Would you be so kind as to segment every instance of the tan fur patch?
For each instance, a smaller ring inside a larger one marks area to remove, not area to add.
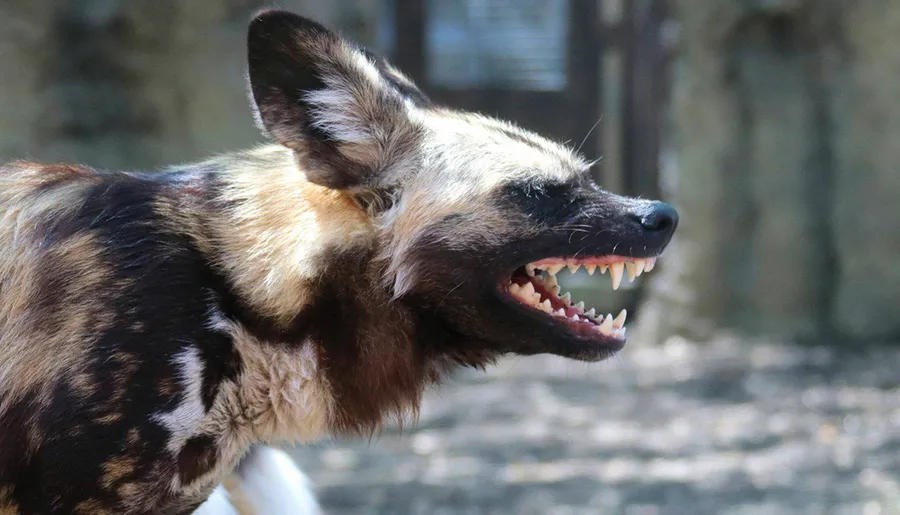
[[[11,499],[12,495],[12,488],[10,487],[0,485],[0,515],[19,515],[18,505]]]
[[[107,425],[112,424],[116,422],[121,419],[122,415],[121,413],[110,413],[94,419],[93,422],[103,425]]]
[[[297,168],[290,151],[280,147],[267,147],[256,152],[255,168],[240,166],[225,174],[226,183],[219,200],[226,210],[225,215],[210,222],[213,241],[221,253],[220,264],[228,273],[242,297],[263,314],[286,324],[306,306],[317,282],[327,272],[325,254],[327,250],[367,245],[373,236],[371,221],[348,194],[309,183]],[[228,170],[227,162],[221,168]]]
[[[140,432],[137,427],[132,427],[134,428],[129,429],[126,435],[126,444],[129,449],[135,449],[141,443]]]
[[[80,502],[75,508],[75,514],[80,515],[113,515],[112,511],[105,509],[103,503],[96,499],[90,499]]]
[[[102,467],[104,471],[104,475],[101,481],[103,487],[109,489],[118,481],[126,476],[131,474],[135,471],[136,459],[125,456],[117,456],[103,463]]]
[[[0,356],[0,384],[9,385],[0,395],[0,413],[30,390],[37,389],[39,403],[46,403],[52,383],[46,378],[64,378],[80,368],[92,335],[98,333],[110,320],[105,314],[101,296],[83,297],[83,291],[101,292],[111,274],[101,259],[102,247],[88,234],[79,234],[43,246],[42,241],[53,236],[54,227],[65,222],[80,205],[86,188],[97,182],[97,177],[85,169],[70,167],[13,167],[0,170],[0,297],[0,346],[4,351]],[[90,388],[90,383],[76,380],[84,390]]]
[[[210,417],[209,424],[225,430],[227,441],[222,443],[248,446],[255,441],[269,442],[313,440],[327,432],[327,422],[332,409],[332,395],[319,365],[319,357],[315,346],[308,342],[301,345],[286,347],[257,340],[239,326],[231,325],[236,348],[242,359],[242,372],[238,384],[225,385],[225,393]]]

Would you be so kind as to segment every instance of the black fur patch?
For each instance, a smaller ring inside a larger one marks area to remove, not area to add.
[[[204,366],[203,401],[208,410],[222,381],[236,379],[240,362],[229,336],[206,327],[212,302],[230,293],[219,291],[223,283],[216,280],[207,259],[185,235],[168,230],[153,205],[172,190],[161,183],[114,173],[90,189],[79,212],[63,224],[55,224],[55,233],[48,241],[61,245],[77,234],[88,232],[103,246],[102,261],[112,272],[102,290],[86,292],[98,309],[113,315],[113,325],[99,334],[91,348],[86,372],[98,383],[86,398],[72,390],[65,378],[58,378],[50,406],[40,411],[36,429],[48,437],[30,462],[32,466],[3,471],[0,477],[14,484],[16,499],[26,512],[70,513],[85,499],[115,510],[120,501],[119,486],[128,483],[166,482],[184,466],[165,449],[170,432],[151,416],[173,410],[181,400],[182,388],[176,356],[194,347]],[[29,407],[24,403],[4,415],[3,432],[0,436],[0,453],[21,448],[23,411]],[[120,460],[133,464],[133,471],[118,473],[110,485],[102,486],[110,464]],[[44,297],[53,297],[51,289],[61,287],[61,275],[50,274]],[[209,442],[194,440],[184,456],[194,455]],[[21,458],[3,456],[0,467]],[[209,468],[213,457],[196,465]],[[43,491],[35,491],[33,485],[41,485]],[[161,383],[175,388],[160,388]]]
[[[216,459],[216,444],[215,439],[207,435],[202,435],[191,438],[187,441],[181,450],[178,456],[178,463],[179,473],[182,484],[189,484],[202,475],[207,472],[215,465]]]

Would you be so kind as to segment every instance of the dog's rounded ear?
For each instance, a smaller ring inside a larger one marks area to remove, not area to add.
[[[427,99],[413,83],[382,59],[354,45],[315,21],[285,11],[263,11],[250,22],[248,33],[248,80],[258,122],[276,141],[294,150],[310,181],[332,188],[351,188],[376,184],[378,173],[409,156],[417,145],[419,132],[410,112],[427,103]]]

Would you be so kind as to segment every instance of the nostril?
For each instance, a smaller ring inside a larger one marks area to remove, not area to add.
[[[649,231],[668,232],[673,231],[678,222],[678,212],[671,206],[663,202],[654,202],[642,216],[640,222],[642,226]]]

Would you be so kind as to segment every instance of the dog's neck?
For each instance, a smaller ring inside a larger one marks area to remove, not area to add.
[[[289,150],[267,148],[217,159],[206,168],[213,171],[207,194],[206,243],[212,264],[221,277],[220,316],[211,322],[233,336],[243,372],[222,409],[252,431],[252,440],[305,440],[323,433],[367,433],[377,428],[386,417],[415,413],[424,387],[437,379],[439,364],[429,356],[427,346],[421,344],[423,323],[410,304],[392,299],[377,258],[376,231],[370,218],[347,194],[308,183]]]

